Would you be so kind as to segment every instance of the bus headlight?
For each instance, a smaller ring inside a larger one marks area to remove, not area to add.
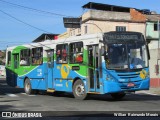
[[[115,81],[115,80],[112,76],[107,74],[106,76],[106,80],[109,81]]]

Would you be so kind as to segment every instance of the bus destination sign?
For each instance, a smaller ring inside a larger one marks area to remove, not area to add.
[[[142,36],[142,34],[138,33],[134,32],[136,33],[132,32],[127,33],[129,32],[126,33],[124,32],[112,32],[104,34],[104,41],[108,43],[117,43],[121,42],[119,43],[123,42],[127,42],[128,44],[128,42],[139,41],[143,41],[144,40]]]
[[[109,36],[108,34],[108,38],[109,40],[113,39],[114,41],[114,39],[119,40],[137,40],[138,38],[138,36],[136,35],[119,35],[115,34],[117,35],[110,34]]]

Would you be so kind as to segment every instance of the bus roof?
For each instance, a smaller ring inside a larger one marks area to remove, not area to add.
[[[10,47],[7,48],[7,51],[12,50],[19,46],[24,46],[28,48],[32,48],[40,46],[47,45],[56,44],[54,45],[58,44],[61,44],[73,42],[74,42],[82,41],[87,40],[85,41],[86,43],[90,41],[88,40],[90,40],[94,41],[93,40],[97,43],[98,42],[100,42],[95,40],[99,40],[103,38],[102,33],[98,33],[96,34],[90,34],[79,36],[72,36],[67,38],[54,40],[47,40],[43,42],[31,43],[19,45]],[[46,47],[48,46],[43,46]]]

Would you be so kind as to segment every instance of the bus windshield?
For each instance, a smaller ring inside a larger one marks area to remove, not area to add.
[[[141,68],[148,67],[148,62],[146,46],[144,42],[134,42],[136,43],[119,44],[107,44],[105,45],[106,51],[105,59],[107,68],[110,69],[137,69]]]

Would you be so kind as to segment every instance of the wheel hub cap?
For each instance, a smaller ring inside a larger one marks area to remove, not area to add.
[[[80,84],[76,86],[76,93],[78,96],[82,96],[84,93],[84,86],[81,84]]]

